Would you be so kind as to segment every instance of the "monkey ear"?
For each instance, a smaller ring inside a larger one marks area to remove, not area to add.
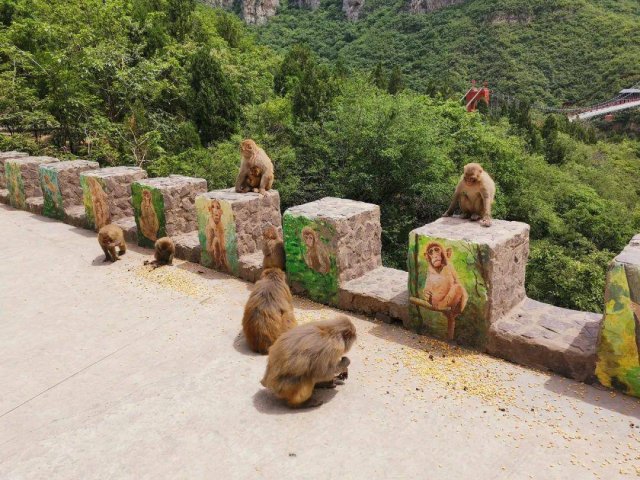
[[[452,248],[450,247],[446,249],[446,256],[449,260],[451,258],[452,254]]]

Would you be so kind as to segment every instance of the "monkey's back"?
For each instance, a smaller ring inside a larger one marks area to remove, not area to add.
[[[269,358],[267,368],[262,382],[263,386],[269,388],[282,397],[296,384],[306,384],[332,377],[339,362],[345,351],[345,343],[332,332],[330,321],[324,321],[298,326],[282,334],[276,341],[269,350]]]
[[[297,325],[293,312],[292,296],[283,276],[269,276],[261,278],[257,283],[246,304],[242,322],[244,335],[250,348],[254,351],[265,354],[280,335]]]

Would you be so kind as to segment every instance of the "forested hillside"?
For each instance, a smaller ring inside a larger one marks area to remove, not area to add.
[[[147,168],[151,175],[181,173],[207,178],[210,189],[231,187],[239,165],[238,145],[242,138],[252,137],[272,156],[284,208],[330,195],[377,203],[382,206],[384,260],[387,265],[405,268],[408,231],[440,216],[447,206],[464,163],[478,161],[495,177],[498,189],[495,217],[530,222],[533,242],[527,284],[529,295],[554,304],[588,310],[601,310],[606,264],[640,229],[640,144],[620,134],[615,140],[587,126],[571,124],[561,117],[541,117],[522,105],[493,113],[467,113],[458,102],[404,87],[414,82],[396,69],[359,69],[356,60],[329,62],[303,46],[283,47],[300,36],[294,31],[279,51],[259,43],[254,33],[234,15],[183,0],[0,0],[0,149],[21,149],[96,160],[103,165],[137,164]],[[589,86],[568,81],[554,86],[554,96],[569,90],[580,96]],[[460,9],[489,3],[480,0],[448,12],[435,12],[443,23],[451,14],[468,23]],[[544,85],[526,82],[505,70],[504,82],[544,90]],[[432,72],[444,75],[458,54],[451,50]],[[263,41],[284,24],[286,13],[259,35]],[[582,65],[580,70],[604,81],[608,71]],[[548,64],[548,71],[573,75],[573,65]],[[611,2],[611,11],[632,10],[630,2]],[[473,68],[455,74],[462,82]],[[637,48],[627,31],[629,49]],[[304,19],[313,14],[289,13]],[[610,64],[627,65],[619,57]],[[624,35],[619,25],[615,35]]]
[[[345,19],[341,0],[322,0],[319,10],[311,11],[283,5],[267,25],[256,29],[262,42],[280,49],[303,42],[324,58],[369,71],[379,62],[389,71],[396,65],[400,68],[409,86],[423,92],[457,93],[467,87],[471,79],[486,80],[498,91],[551,104],[609,98],[620,89],[640,79],[640,3],[636,0],[471,0],[427,14],[415,14],[408,11],[406,0],[366,0],[358,21],[350,22]]]

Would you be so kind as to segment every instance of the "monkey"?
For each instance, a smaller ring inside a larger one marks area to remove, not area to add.
[[[308,267],[322,274],[327,274],[330,270],[330,262],[329,253],[325,244],[320,239],[318,233],[308,226],[302,229],[301,234],[304,245],[305,243],[306,250],[304,254],[304,260]]]
[[[105,255],[104,263],[105,262],[109,261],[114,262],[120,259],[118,255],[125,255],[127,248],[122,228],[113,224],[109,224],[100,228],[98,235],[98,241]],[[119,251],[117,254],[115,246],[119,247]]]
[[[211,258],[213,267],[218,270],[228,272],[231,270],[227,260],[225,231],[222,219],[223,212],[221,203],[217,200],[213,199],[209,206],[210,217],[205,229],[206,245],[206,249]]]
[[[98,230],[111,222],[111,216],[106,195],[100,183],[96,178],[90,177],[86,177],[88,185],[90,190],[93,207],[95,225]]]
[[[344,373],[350,362],[344,355],[352,346],[356,338],[356,328],[346,315],[340,315],[333,319],[309,323],[284,332],[269,349],[268,364],[261,384],[272,391],[278,398],[285,399],[291,408],[320,406],[323,401],[313,401],[311,397],[316,386],[335,386],[335,377]]]
[[[262,248],[264,257],[263,264],[263,269],[272,268],[278,268],[285,271],[285,257],[284,244],[282,240],[279,236],[276,227],[270,226],[263,231],[263,238],[264,242]]]
[[[243,330],[247,343],[252,351],[263,354],[267,354],[269,348],[281,334],[297,325],[293,308],[293,298],[283,271],[278,268],[266,268],[262,273],[245,306],[242,322]]]
[[[150,190],[142,189],[141,212],[139,221],[141,233],[148,239],[155,242],[158,238],[159,222],[152,201],[152,193]]]
[[[491,177],[483,169],[478,163],[470,163],[464,166],[464,172],[456,188],[453,198],[449,207],[443,216],[448,217],[452,215],[458,203],[462,214],[462,218],[469,218],[474,221],[480,219],[480,224],[485,227],[491,226],[492,221],[491,214],[492,206],[495,196],[495,184]]]
[[[257,167],[258,169],[253,172],[259,172],[259,183],[255,177],[250,180],[253,185],[257,184],[258,193],[263,196],[267,190],[271,189],[274,179],[274,170],[272,161],[263,150],[252,139],[246,139],[241,144],[240,148],[242,160],[239,173],[236,180],[235,191],[239,193],[245,193],[251,191],[255,191],[255,187],[248,184],[248,176],[253,175],[251,171],[252,167]]]
[[[246,181],[247,186],[250,188],[247,190],[255,193],[259,193],[259,187],[261,179],[262,173],[262,169],[257,166],[252,166],[249,170]]]
[[[175,245],[173,241],[170,237],[162,237],[155,242],[154,262],[145,261],[144,264],[146,265],[150,264],[157,268],[164,265],[172,265],[175,253]]]
[[[444,314],[447,319],[447,341],[453,341],[454,337],[456,317],[464,311],[468,300],[468,293],[459,280],[456,272],[451,262],[452,248],[445,249],[439,242],[432,242],[427,245],[425,256],[428,263],[428,271],[423,294],[428,303],[427,307]],[[412,303],[423,306],[420,302],[413,299]]]

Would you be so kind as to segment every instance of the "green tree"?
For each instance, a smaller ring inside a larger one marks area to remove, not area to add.
[[[174,37],[179,40],[183,40],[187,34],[192,30],[192,19],[191,17],[196,5],[195,0],[167,0],[167,13],[169,25],[169,30]]]
[[[402,72],[398,66],[395,66],[392,71],[390,76],[389,81],[387,88],[387,91],[391,94],[395,95],[401,91],[405,88],[404,80]]]
[[[328,67],[323,65],[318,65],[311,61],[306,64],[301,76],[300,80],[293,90],[292,103],[293,112],[296,119],[302,121],[318,121],[329,108],[335,93],[335,88],[331,73]]]
[[[382,90],[386,90],[388,85],[388,81],[385,70],[381,62],[379,62],[375,67],[371,73],[370,78],[371,83],[377,87]]]
[[[300,80],[307,65],[315,62],[311,51],[308,47],[301,45],[293,45],[286,54],[281,63],[274,77],[274,91],[280,95],[284,95],[293,90]]]
[[[198,133],[203,144],[207,145],[212,142],[226,139],[237,130],[240,114],[240,106],[237,99],[237,93],[234,86],[223,72],[219,62],[211,56],[209,47],[203,46],[196,51],[191,60],[191,76],[190,83],[191,91],[189,105],[190,116],[198,128]]]

